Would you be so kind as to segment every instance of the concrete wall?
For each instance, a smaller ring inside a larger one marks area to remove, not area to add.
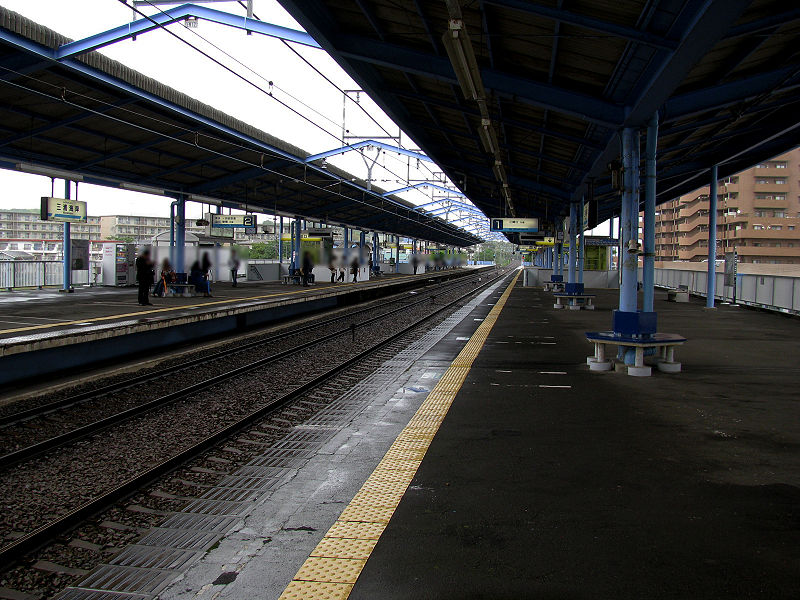
[[[618,278],[618,271],[584,271],[584,282],[585,288],[616,289],[619,287]],[[553,270],[534,267],[524,268],[523,281],[525,286],[530,286],[534,287],[543,285],[543,283],[550,280]]]
[[[737,276],[736,302],[743,304],[783,312],[800,314],[800,277],[777,275],[759,275],[740,272]],[[706,298],[708,287],[708,276],[705,270],[681,268],[668,269],[656,268],[655,273],[655,286],[667,288],[676,288],[682,285],[686,286],[691,293]],[[716,272],[716,299],[731,301],[733,297],[733,286],[724,287],[724,273]],[[761,267],[770,265],[751,265],[757,267]],[[683,265],[689,263],[674,263]]]

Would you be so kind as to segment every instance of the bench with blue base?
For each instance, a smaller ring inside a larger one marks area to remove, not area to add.
[[[681,363],[675,361],[675,348],[685,343],[687,339],[677,334],[663,333],[656,333],[656,312],[636,312],[614,311],[614,331],[598,332],[586,332],[586,339],[594,345],[594,356],[586,358],[590,369],[596,371],[606,371],[614,369],[614,361],[606,357],[606,346],[613,346],[625,349],[625,354],[633,353],[633,364],[627,367],[628,375],[635,376],[650,376],[652,371],[650,366],[644,364],[645,355],[655,355],[657,359],[656,367],[664,373],[676,373],[681,371]]]
[[[564,286],[564,291],[556,292],[554,294],[556,301],[554,305],[555,310],[567,307],[571,310],[579,310],[582,308],[589,310],[595,310],[593,302],[596,294],[586,294],[584,290],[584,283],[566,283]],[[566,300],[566,304],[562,304],[562,300]]]
[[[560,292],[564,290],[564,284],[562,275],[551,275],[551,280],[543,284],[544,291],[549,291]]]

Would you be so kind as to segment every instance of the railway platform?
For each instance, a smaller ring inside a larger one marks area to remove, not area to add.
[[[201,598],[582,598],[588,595],[618,598],[791,598],[799,594],[797,533],[800,498],[800,418],[794,386],[798,373],[794,352],[800,323],[789,317],[723,305],[711,314],[698,303],[668,304],[665,293],[656,295],[657,308],[665,326],[693,334],[683,353],[684,372],[643,378],[589,371],[584,331],[601,328],[609,322],[610,310],[565,312],[552,309],[551,294],[519,284],[491,295],[409,373],[410,381],[392,396],[393,411],[380,410],[342,434],[311,460],[315,467],[275,493],[276,504],[257,512],[160,597],[174,600]],[[599,306],[610,306],[616,291],[599,290]],[[425,387],[424,371],[435,371],[436,386]]]
[[[151,297],[152,306],[138,306],[135,288],[80,288],[71,294],[62,294],[53,289],[16,291],[0,294],[0,360],[3,364],[0,382],[5,384],[83,367],[157,348],[163,349],[254,327],[279,320],[368,300],[464,275],[472,269],[438,271],[415,275],[387,275],[375,280],[341,283],[320,282],[308,287],[269,282],[240,282],[236,288],[227,283],[214,284],[212,297]]]

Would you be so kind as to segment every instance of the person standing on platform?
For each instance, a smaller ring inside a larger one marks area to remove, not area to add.
[[[240,264],[237,255],[236,251],[232,248],[228,264],[231,273],[232,287],[237,287],[238,270]]]
[[[358,257],[355,257],[352,262],[350,267],[353,277],[352,282],[357,283],[358,276],[360,264],[359,265]]]
[[[135,261],[138,284],[138,303],[144,306],[153,305],[149,300],[150,287],[154,282],[154,266],[150,256],[150,249],[145,249]]]
[[[338,270],[337,282],[344,282],[345,276],[345,270],[344,266],[340,266],[339,265]]]
[[[418,270],[419,263],[419,259],[417,255],[416,254],[412,254],[412,258],[413,274],[416,275]]]
[[[310,253],[307,251],[303,253],[302,266],[303,286],[308,287],[309,282],[312,281],[312,274],[313,266]]]

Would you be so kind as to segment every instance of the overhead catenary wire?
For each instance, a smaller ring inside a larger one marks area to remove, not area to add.
[[[275,96],[270,92],[196,46],[167,28],[167,24],[158,23],[147,14],[136,8],[132,7],[135,12],[155,25],[238,78],[262,92],[315,127],[319,129],[339,142],[339,136],[326,129],[321,125],[292,107]],[[269,80],[241,61],[200,34],[190,29],[192,33],[217,50],[273,87],[278,89],[297,102],[338,126],[334,121],[301,101],[291,94],[275,85],[273,81]],[[164,10],[148,0],[144,0],[149,5],[163,14],[167,14]],[[383,168],[397,178],[403,177],[382,164]],[[343,143],[343,147],[354,149],[351,144]],[[128,6],[126,0],[118,0],[119,2]]]
[[[386,208],[382,205],[386,198],[356,186],[352,186],[364,196],[368,194],[381,201],[380,205],[370,203],[358,198],[344,194],[340,191],[330,190],[265,166],[259,162],[249,161],[237,156],[200,145],[199,141],[200,137],[259,154],[269,153],[269,148],[256,148],[216,137],[205,133],[201,134],[191,129],[172,122],[168,122],[148,114],[140,113],[127,107],[116,105],[108,101],[92,97],[64,86],[45,81],[1,65],[0,70],[15,74],[18,79],[27,79],[54,89],[53,94],[24,85],[16,81],[0,78],[0,83],[43,97],[52,102],[63,103],[105,119],[117,122],[175,142],[179,144],[200,149],[220,157],[287,179],[315,190],[324,192],[416,224],[444,235],[458,237],[470,243],[475,241],[454,232],[443,229],[430,219],[427,223],[419,219],[425,214],[415,212],[412,207],[407,207],[391,202],[396,208],[404,209],[417,218],[400,214]],[[142,124],[111,115],[104,111],[77,103],[69,98],[83,98],[92,102],[95,106],[99,104],[118,111],[132,115],[141,120],[150,120],[173,129],[178,129],[194,135],[191,140],[182,139],[174,135],[153,129]],[[325,171],[310,165],[315,170],[325,174]],[[176,193],[183,193],[183,190],[167,190]],[[276,157],[285,158],[276,152],[272,152]],[[296,165],[304,165],[299,158]]]

